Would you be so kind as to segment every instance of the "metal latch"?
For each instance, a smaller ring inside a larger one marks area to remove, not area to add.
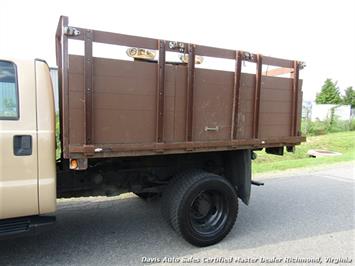
[[[64,34],[70,36],[76,36],[80,35],[80,31],[73,27],[69,26],[68,26],[64,28]]]
[[[205,130],[206,131],[218,131],[219,129],[219,127],[218,126],[214,127],[207,127],[206,125]]]
[[[185,44],[181,42],[171,41],[170,42],[169,40],[168,45],[170,49],[178,50],[182,53],[186,52],[185,51]]]

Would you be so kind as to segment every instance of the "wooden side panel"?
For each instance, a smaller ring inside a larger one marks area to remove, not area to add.
[[[173,121],[174,119],[173,126],[174,124],[173,132],[173,136],[172,141],[168,138],[166,142],[182,142],[185,140],[186,124],[186,94],[187,74],[187,70],[186,66],[180,65],[173,66],[169,65],[166,69],[170,69],[174,71],[175,79],[174,114]]]
[[[303,97],[302,86],[302,80],[299,80],[299,84],[298,103],[298,107],[297,112],[298,110],[297,119],[297,126],[296,124],[297,134],[298,132],[297,136],[301,136],[302,134],[301,129],[302,111],[302,101]]]
[[[193,107],[193,141],[224,140],[230,139],[232,113],[233,95],[233,90],[234,74],[231,72],[212,70],[202,69],[196,69],[195,74],[194,96]]]
[[[62,148],[64,158],[95,158],[125,156],[148,155],[159,153],[177,153],[289,146],[298,145],[304,138],[300,136],[302,93],[298,72],[304,66],[303,62],[280,59],[247,52],[223,49],[192,44],[160,40],[92,30],[75,27],[76,31],[71,34],[72,27],[68,28],[68,17],[61,17],[56,34],[57,60],[62,91],[60,109]],[[159,62],[127,61],[91,57],[92,42],[160,50]],[[195,54],[205,56],[236,60],[236,72],[201,69],[195,69],[193,61]],[[262,64],[292,69],[294,79],[262,76]],[[189,53],[190,62],[186,65],[166,63],[164,59],[165,51],[182,52]],[[68,39],[85,41],[85,56],[68,55]],[[257,75],[242,73],[242,61],[257,63]],[[299,85],[299,91],[294,89]]]
[[[69,56],[69,119],[69,144],[77,144],[84,145],[85,141],[84,136],[85,138],[85,125],[84,100],[85,102],[84,93],[84,57],[80,56]]]
[[[174,133],[174,121],[175,107],[176,109],[175,102],[175,96],[176,92],[175,85],[176,80],[175,79],[175,69],[174,67],[170,65],[166,65],[165,68],[165,82],[164,105],[163,136],[163,140],[167,142],[171,142],[174,141],[175,134]]]
[[[240,86],[240,96],[239,103],[238,118],[237,133],[238,139],[248,139],[252,137],[252,130],[253,108],[253,93],[255,86],[255,75],[250,74],[242,73],[241,77]]]
[[[291,123],[290,116],[291,109],[292,89],[292,79],[281,78],[273,77],[267,77],[263,76],[262,79],[261,90],[260,113],[259,130],[260,128],[259,134],[260,138],[276,137],[289,136],[290,132]]]
[[[156,63],[138,62],[132,62],[112,59],[94,58],[94,100],[93,105],[94,143],[107,144],[134,143],[151,143],[155,141],[156,87],[156,75],[157,67]],[[186,109],[185,105],[186,89],[186,67],[167,64],[165,78],[164,133],[163,138],[165,142],[185,141],[185,115]],[[83,66],[84,62],[82,56],[70,55],[69,81],[70,131],[70,144],[84,145],[84,75]]]
[[[93,71],[93,144],[150,144],[156,142],[157,82],[157,64],[153,62],[125,61],[112,59],[94,58]],[[196,68],[195,73],[193,107],[193,114],[192,141],[224,141],[230,139],[231,126],[233,107],[233,92],[234,72],[212,70]],[[287,78],[272,77],[262,76],[261,83],[259,131],[259,139],[268,139],[282,137],[289,137],[291,124],[291,110],[292,80]],[[187,69],[186,65],[165,64],[165,77],[163,139],[163,143],[177,143],[185,141],[186,121],[186,101]],[[83,56],[69,55],[69,109],[70,113],[69,128],[69,144],[74,145],[85,145],[85,112]],[[239,140],[252,139],[252,129],[255,75],[242,73],[240,83],[237,134]],[[300,117],[302,93],[299,94],[299,105],[298,112]],[[298,118],[297,127],[300,128],[300,118]],[[299,87],[301,92],[301,81]]]
[[[147,143],[155,141],[156,97],[156,78],[157,64],[142,62],[132,62],[108,59],[102,59],[96,58],[94,62],[94,138],[96,143]]]

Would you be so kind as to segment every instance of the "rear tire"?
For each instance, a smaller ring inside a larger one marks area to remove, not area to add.
[[[233,227],[237,217],[238,211],[238,200],[236,190],[227,179],[217,175],[201,171],[190,171],[176,176],[168,186],[163,194],[162,205],[163,215],[176,232],[180,235],[187,241],[196,246],[208,246],[219,242],[228,234]]]

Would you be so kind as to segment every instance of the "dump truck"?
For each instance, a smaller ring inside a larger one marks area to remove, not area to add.
[[[161,198],[162,214],[172,228],[187,241],[196,246],[207,246],[219,242],[231,231],[238,213],[238,198],[245,204],[249,203],[252,182],[251,167],[256,151],[264,149],[268,154],[283,155],[284,151],[291,152],[304,140],[300,131],[302,92],[299,72],[304,66],[302,62],[271,57],[238,50],[223,49],[188,43],[119,34],[71,26],[66,16],[61,15],[55,35],[58,76],[59,111],[56,112],[50,69],[44,60],[20,60],[4,57],[0,57],[0,238],[30,234],[55,223],[56,199],[91,196],[112,196],[128,192],[134,193],[143,200]],[[126,58],[111,58],[95,56],[93,48],[97,43],[126,49]],[[209,57],[233,61],[233,70],[220,70],[203,67]],[[81,54],[70,53],[71,42],[81,43]],[[56,137],[59,143],[60,156],[56,159]],[[60,130],[56,132],[56,113],[60,123]],[[253,71],[244,71],[248,63]],[[179,59],[171,60],[172,55]]]

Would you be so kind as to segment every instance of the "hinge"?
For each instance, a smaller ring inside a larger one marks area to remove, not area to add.
[[[306,63],[301,61],[299,63],[298,61],[299,67],[300,71],[301,70],[305,68],[306,67]]]
[[[68,26],[64,28],[64,34],[70,36],[76,36],[80,35],[80,31],[73,27],[69,26]]]
[[[168,44],[169,48],[173,50],[179,50],[180,53],[185,53],[186,48],[186,44],[181,42],[171,41],[169,41]]]
[[[242,56],[242,60],[248,61],[251,62],[255,62],[256,60],[255,55],[251,53],[247,52],[243,52]]]

